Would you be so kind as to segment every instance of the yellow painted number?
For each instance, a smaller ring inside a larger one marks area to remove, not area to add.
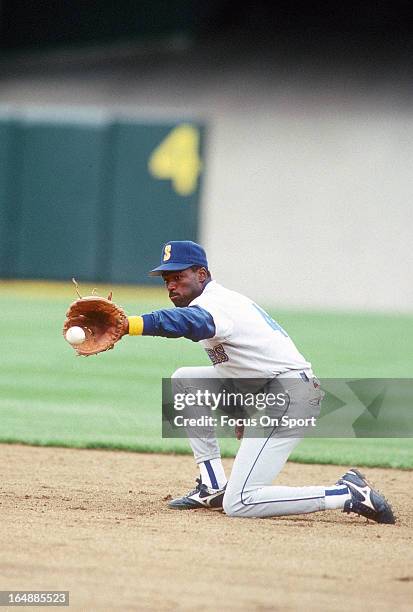
[[[198,178],[202,168],[202,162],[199,155],[199,144],[200,136],[199,129],[189,124],[181,124],[172,130],[153,152],[149,160],[148,166],[151,174],[158,179],[171,179],[174,190],[180,195],[185,196],[191,195],[196,190]]]

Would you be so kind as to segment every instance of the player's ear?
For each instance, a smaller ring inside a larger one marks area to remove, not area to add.
[[[202,267],[201,267],[197,269],[198,274],[198,278],[200,282],[204,282],[207,279],[208,275],[206,268]]]

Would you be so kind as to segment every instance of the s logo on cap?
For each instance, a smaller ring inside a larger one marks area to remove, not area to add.
[[[205,251],[200,245],[192,241],[187,240],[181,241],[170,241],[163,243],[160,257],[161,261],[161,265],[151,270],[149,276],[160,276],[167,271],[180,271],[195,266],[208,268],[208,263]]]
[[[164,248],[164,253],[163,260],[164,262],[169,260],[171,256],[171,246],[170,244],[166,244]]]

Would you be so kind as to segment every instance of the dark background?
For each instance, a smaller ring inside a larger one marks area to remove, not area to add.
[[[262,0],[244,3],[227,0],[211,0],[203,2],[195,0],[134,1],[130,0],[90,2],[82,0],[61,1],[3,0],[1,4],[0,46],[5,50],[44,49],[73,44],[110,43],[115,41],[158,40],[163,37],[184,36],[195,44],[218,36],[232,37],[236,42],[237,37],[247,36],[252,46],[286,44],[299,48],[303,45],[319,50],[334,49],[340,54],[356,50],[358,45],[367,45],[375,50],[384,49],[388,52],[397,49],[405,53],[412,49],[412,3],[405,0],[392,2],[367,0],[358,2],[338,1],[299,2],[295,0],[269,1]]]

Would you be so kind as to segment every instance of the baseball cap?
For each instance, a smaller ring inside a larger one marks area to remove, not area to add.
[[[186,269],[194,265],[200,266],[208,268],[208,264],[205,251],[200,245],[192,241],[169,241],[164,244],[162,248],[161,259],[161,265],[150,271],[149,276],[159,276],[166,271],[177,271]]]

